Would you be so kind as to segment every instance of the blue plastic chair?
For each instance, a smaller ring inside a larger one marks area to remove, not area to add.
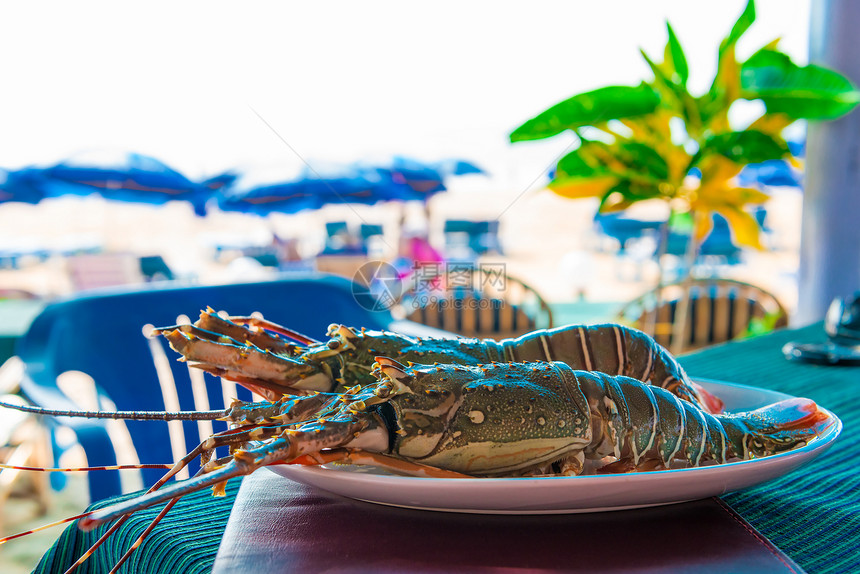
[[[619,251],[623,253],[625,250],[629,241],[643,237],[647,232],[654,232],[658,233],[665,222],[652,220],[640,220],[628,217],[624,217],[617,213],[597,213],[594,218],[594,222],[599,232],[618,241],[619,245]]]
[[[142,334],[145,325],[164,326],[174,324],[180,314],[195,319],[198,311],[208,306],[237,315],[248,315],[258,310],[264,317],[321,340],[331,322],[376,329],[388,328],[392,320],[389,312],[373,312],[369,294],[353,293],[353,283],[340,277],[311,274],[267,282],[210,286],[165,287],[130,291],[107,291],[51,303],[35,319],[27,333],[19,340],[16,351],[27,367],[21,387],[26,397],[36,404],[51,409],[80,409],[57,385],[57,376],[68,371],[81,371],[94,379],[98,396],[110,399],[119,410],[157,411],[166,409],[161,385],[172,379],[182,410],[220,409],[225,407],[224,390],[216,377],[205,374],[205,401],[195,400],[189,369],[160,337],[149,339]],[[169,463],[177,458],[170,441],[180,424],[184,439],[182,455],[196,446],[211,430],[196,422],[126,421],[126,426],[141,463]],[[53,424],[68,426],[75,432],[91,466],[117,465],[117,450],[108,433],[108,421],[66,418],[52,420]],[[122,493],[117,471],[89,472],[91,500],[95,500]],[[159,470],[142,470],[144,486],[151,486],[164,472]],[[238,398],[249,399],[251,394],[239,387]],[[226,429],[225,423],[215,421],[214,432]],[[199,467],[195,464],[189,468],[192,475]]]
[[[474,256],[492,253],[502,254],[502,249],[498,235],[499,229],[499,222],[495,220],[480,221],[458,220],[446,220],[443,229],[446,245],[446,250],[451,251],[456,255],[457,251],[466,248]]]

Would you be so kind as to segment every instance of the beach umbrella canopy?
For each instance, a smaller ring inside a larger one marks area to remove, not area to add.
[[[81,155],[45,169],[45,194],[50,197],[65,195],[84,195],[97,194],[111,200],[160,205],[172,200],[189,201],[199,215],[205,214],[205,202],[212,193],[206,186],[191,180],[155,158],[135,153],[117,155]]]
[[[238,172],[230,170],[204,180],[200,182],[200,185],[214,192],[223,188],[232,186],[240,176]]]
[[[225,187],[216,195],[218,207],[225,211],[238,211],[263,215],[274,212],[291,214],[310,209],[318,209],[331,204],[354,204],[373,205],[380,202],[397,201],[425,201],[433,195],[446,190],[444,180],[447,175],[454,175],[458,165],[443,166],[401,158],[397,158],[390,163],[383,165],[360,163],[347,166],[325,166],[313,170],[306,168],[296,173],[265,178],[251,172],[240,177],[233,185]]]
[[[0,202],[19,202],[31,204],[35,204],[45,198],[45,183],[46,179],[42,169],[35,168],[27,168],[11,172],[0,168]]]
[[[262,182],[258,174],[246,174],[240,177],[234,185],[222,188],[216,196],[218,208],[224,211],[234,211],[264,215],[274,212],[291,214],[310,209],[318,209],[328,204],[351,203],[370,205],[379,200],[380,195],[376,182],[353,170],[344,170],[337,174],[329,172],[322,175],[307,170],[298,175],[283,179]]]

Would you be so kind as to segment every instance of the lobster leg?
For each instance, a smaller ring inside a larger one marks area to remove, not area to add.
[[[235,400],[227,410],[222,420],[240,424],[258,424],[277,421],[283,424],[293,424],[306,421],[321,416],[326,412],[335,408],[343,401],[344,395],[332,393],[317,393],[313,395],[298,397],[283,397],[277,401],[266,403],[251,403]]]
[[[301,344],[307,346],[321,343],[322,342],[303,334],[262,318],[263,317],[246,317],[230,316],[228,320],[241,325],[249,325],[262,330],[275,332]]]
[[[327,420],[322,418],[305,424],[296,429],[286,428],[280,435],[261,446],[247,450],[235,450],[225,464],[205,474],[167,487],[98,511],[82,520],[78,526],[88,531],[97,525],[164,501],[197,491],[209,486],[217,486],[232,478],[249,474],[259,468],[270,464],[290,462],[300,456],[318,452],[323,449],[350,446],[361,448],[369,445],[373,450],[384,451],[388,446],[388,432],[384,422],[378,414],[356,410],[365,403],[357,401],[353,410],[344,407],[339,414]],[[215,466],[214,461],[206,465],[204,471]]]
[[[232,478],[249,474],[259,467],[289,458],[294,448],[294,443],[284,438],[279,438],[260,448],[247,451],[238,451],[229,463],[214,471],[197,477],[173,484],[166,488],[157,491],[153,490],[142,496],[97,511],[79,521],[79,526],[82,530],[87,531],[102,523],[116,519],[153,505],[197,491],[209,486],[214,486]]]

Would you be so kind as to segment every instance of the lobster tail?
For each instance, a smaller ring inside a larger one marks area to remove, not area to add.
[[[791,398],[749,412],[724,415],[720,417],[737,454],[743,459],[763,457],[793,449],[802,446],[822,433],[826,424],[832,421],[824,411],[820,410],[814,401],[804,398]]]

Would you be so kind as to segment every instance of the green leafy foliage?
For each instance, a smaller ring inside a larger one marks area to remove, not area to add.
[[[661,102],[652,88],[644,82],[637,87],[617,86],[606,87],[574,96],[550,108],[516,129],[510,136],[512,142],[541,139],[554,136],[568,129],[574,130],[583,126],[598,125],[613,119],[635,117],[653,112]]]
[[[763,49],[751,57],[741,68],[741,96],[746,99],[759,99],[763,101],[769,113],[782,113],[794,119],[828,120],[837,118],[849,112],[860,100],[860,96],[848,79],[833,71],[814,65],[799,67],[786,54],[773,50]]]
[[[768,196],[756,190],[739,188],[733,181],[743,165],[792,156],[780,132],[795,119],[820,120],[834,119],[852,110],[860,100],[860,93],[847,78],[834,71],[813,65],[799,67],[772,42],[744,62],[738,62],[734,51],[738,42],[756,20],[754,0],[750,0],[717,51],[718,69],[708,92],[696,97],[687,90],[690,71],[684,50],[672,27],[667,23],[667,40],[661,63],[641,52],[654,77],[636,86],[610,86],[573,96],[526,121],[509,135],[512,143],[553,137],[569,129],[579,137],[580,146],[559,160],[555,177],[548,187],[568,198],[599,197],[601,211],[622,210],[642,200],[658,198],[670,202],[673,211],[688,212],[694,221],[710,221],[710,214],[717,211],[727,217],[737,243],[760,248],[758,225],[745,209],[748,205],[765,201]],[[742,99],[763,101],[766,112],[744,130],[730,125],[728,113],[733,103]],[[710,224],[702,224],[695,229],[696,239],[703,240]],[[701,171],[701,179],[687,177],[692,167]],[[684,129],[675,129],[679,119]]]
[[[719,133],[707,138],[691,162],[692,167],[698,165],[699,159],[710,154],[719,154],[737,164],[761,163],[768,160],[781,159],[789,154],[788,146],[782,138],[769,135],[760,131],[749,129],[751,130]]]

